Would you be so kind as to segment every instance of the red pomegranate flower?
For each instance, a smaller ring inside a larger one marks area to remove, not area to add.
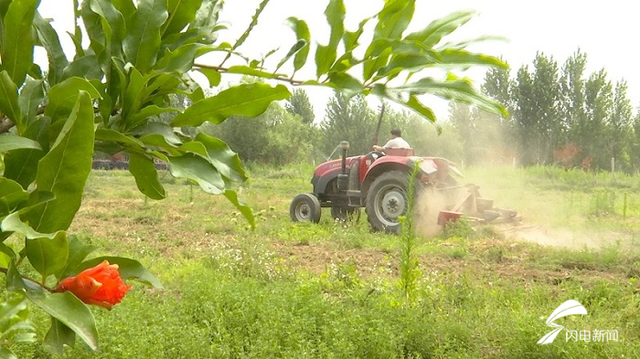
[[[120,302],[131,287],[125,284],[119,273],[117,264],[110,264],[106,260],[92,268],[87,269],[83,271],[76,276],[63,279],[57,287],[57,292],[62,292],[69,291],[86,304],[91,304],[100,306],[110,310],[112,306]]]

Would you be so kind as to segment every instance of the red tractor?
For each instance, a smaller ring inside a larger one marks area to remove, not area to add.
[[[316,168],[312,179],[313,193],[300,194],[294,198],[290,206],[290,216],[294,222],[309,221],[317,223],[320,219],[322,207],[330,207],[333,219],[344,220],[359,216],[361,207],[365,207],[369,223],[374,230],[396,233],[400,230],[399,217],[406,214],[408,207],[407,189],[410,176],[417,162],[419,167],[416,179],[417,196],[428,196],[424,200],[429,201],[429,194],[435,194],[446,203],[433,202],[439,212],[436,223],[441,224],[460,218],[463,214],[472,221],[483,222],[492,221],[497,219],[514,220],[517,212],[501,209],[492,209],[493,201],[480,197],[477,187],[473,185],[459,185],[452,175],[462,175],[453,162],[442,158],[413,156],[413,149],[387,149],[383,152],[373,152],[363,155],[347,157],[348,142],[344,141],[340,143],[343,158],[323,163]]]

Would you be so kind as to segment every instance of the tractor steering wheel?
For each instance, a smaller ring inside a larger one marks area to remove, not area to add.
[[[368,158],[371,159],[372,162],[385,155],[383,152],[377,151],[372,151],[366,154],[367,159]]]

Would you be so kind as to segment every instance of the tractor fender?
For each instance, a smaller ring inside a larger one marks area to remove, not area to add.
[[[385,156],[374,162],[369,168],[363,180],[361,189],[364,196],[375,179],[383,173],[393,171],[398,171],[407,173],[411,173],[416,162],[420,161],[420,169],[417,177],[423,182],[431,182],[444,179],[449,174],[449,161],[441,158],[433,157],[421,157],[411,156],[407,157],[393,156]]]
[[[361,189],[363,197],[365,196],[374,180],[380,175],[387,172],[396,171],[410,173],[416,160],[412,160],[408,157],[403,158],[404,161],[398,161],[398,157],[392,158],[382,157],[373,163],[365,174]]]
[[[327,186],[332,180],[336,179],[341,172],[341,168],[336,168],[335,170],[326,172],[321,176],[314,175],[311,181],[313,188],[313,193],[320,195],[327,193]]]

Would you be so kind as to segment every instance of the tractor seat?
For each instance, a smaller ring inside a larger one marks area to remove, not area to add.
[[[384,153],[389,156],[403,156],[405,157],[414,155],[414,150],[411,148],[387,148],[389,149],[384,149]]]

